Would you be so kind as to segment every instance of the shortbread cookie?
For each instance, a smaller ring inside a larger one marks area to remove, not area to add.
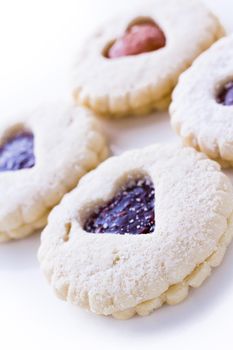
[[[184,143],[204,152],[211,158],[219,161],[224,166],[233,166],[233,65],[233,35],[222,39],[201,55],[187,71],[181,76],[178,84],[173,93],[173,101],[170,108],[172,126],[182,138]]]
[[[0,127],[0,241],[21,238],[44,226],[47,221],[47,217],[52,207],[58,203],[64,194],[76,186],[81,176],[94,167],[101,161],[106,158],[107,150],[104,137],[102,135],[97,122],[92,117],[89,111],[79,107],[52,106],[52,107],[39,109],[30,114],[24,114],[11,118],[1,120]]]
[[[74,85],[75,83],[74,96],[76,103],[89,107],[99,114],[118,117],[130,114],[141,114],[146,113],[153,109],[163,109],[167,107],[170,101],[171,92],[177,81],[179,74],[187,68],[197,56],[223,35],[224,31],[217,18],[200,2],[196,0],[154,0],[145,2],[139,7],[132,7],[130,11],[107,22],[90,38],[86,42],[78,55],[75,72]]]
[[[43,232],[39,255],[39,261],[44,272],[58,296],[74,304],[88,309],[97,314],[112,315],[117,318],[129,318],[135,314],[146,315],[166,302],[174,305],[187,297],[189,286],[198,288],[210,273],[213,267],[219,265],[233,234],[233,190],[229,180],[220,170],[220,166],[192,148],[170,145],[153,145],[144,149],[130,151],[120,156],[110,158],[93,171],[83,177],[77,188],[64,197],[60,205],[55,208],[49,217],[48,225]]]

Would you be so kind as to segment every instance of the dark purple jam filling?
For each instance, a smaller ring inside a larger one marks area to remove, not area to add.
[[[0,148],[0,171],[14,171],[26,168],[30,168],[35,165],[34,146],[34,139],[33,135],[29,132],[20,132],[7,140]]]
[[[233,105],[233,81],[229,81],[231,82],[226,83],[221,90],[217,97],[217,102],[226,106],[230,106]]]
[[[149,177],[128,182],[128,183],[118,194],[105,205],[97,209],[87,220],[84,226],[84,230],[88,232],[95,233],[131,234],[140,234],[153,233],[155,226],[155,218],[154,211],[155,193],[153,185]]]

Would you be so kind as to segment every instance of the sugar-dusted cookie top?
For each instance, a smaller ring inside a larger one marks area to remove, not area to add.
[[[147,112],[154,108],[164,108],[170,102],[170,95],[180,73],[185,70],[200,53],[206,49],[215,41],[225,33],[217,18],[206,8],[204,4],[196,0],[166,0],[143,1],[140,6],[134,6],[128,11],[106,22],[91,37],[86,40],[78,54],[74,75],[74,97],[77,103],[88,107],[100,114],[111,116],[121,116],[131,114],[138,114]]]
[[[66,106],[60,104],[39,108],[31,113],[19,114],[12,117],[1,119],[0,126],[0,240],[22,237],[45,225],[48,214],[52,207],[59,202],[63,195],[77,185],[78,181],[82,175],[97,165],[107,154],[106,144],[98,125],[97,121],[93,119],[91,113],[80,107]]]
[[[43,232],[39,256],[42,269],[59,296],[96,313],[107,315],[112,314],[116,317],[127,318],[136,313],[144,315],[166,302],[170,304],[179,302],[187,295],[189,286],[197,287],[210,273],[211,267],[219,264],[232,237],[233,190],[229,179],[221,173],[219,165],[191,148],[184,148],[172,145],[153,145],[143,149],[130,151],[120,156],[110,158],[93,171],[83,177],[76,189],[64,197],[60,205],[55,208],[50,215],[48,225]]]
[[[183,73],[173,94],[173,101],[170,108],[172,126],[181,136],[185,143],[203,151],[210,157],[219,161],[225,166],[233,166],[233,68],[233,35],[222,39],[216,43],[208,50],[199,57],[187,71]]]

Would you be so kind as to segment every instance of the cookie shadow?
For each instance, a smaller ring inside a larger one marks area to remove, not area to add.
[[[14,241],[10,241],[5,243],[0,244],[0,271],[13,271],[33,269],[38,267],[37,256],[37,252],[40,242],[40,232],[35,232],[34,234],[24,239]]]
[[[119,154],[127,150],[134,148],[139,148],[144,147],[153,143],[163,143],[168,141],[175,142],[173,141],[179,142],[179,139],[172,130],[170,124],[169,116],[167,112],[154,112],[153,114],[142,116],[133,116],[120,119],[109,119],[99,118],[105,132],[105,133],[110,141],[111,149],[113,154]]]

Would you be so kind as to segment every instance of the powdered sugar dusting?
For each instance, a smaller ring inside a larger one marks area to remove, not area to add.
[[[203,155],[190,148],[184,148],[174,145],[153,145],[144,149],[130,151],[118,157],[112,157],[103,163],[95,170],[84,177],[77,188],[65,197],[61,204],[54,210],[49,219],[49,223],[42,235],[42,242],[39,255],[42,267],[46,274],[52,270],[52,285],[60,295],[68,281],[68,291],[64,298],[75,304],[90,309],[94,312],[107,315],[130,309],[148,300],[157,300],[156,305],[161,305],[165,293],[170,287],[181,283],[216,251],[220,241],[229,229],[231,216],[233,211],[233,192],[231,183],[225,175],[221,173],[218,164],[209,160]],[[111,200],[128,178],[128,174],[146,174],[152,181],[155,191],[155,204],[156,230],[155,234],[137,235],[115,235],[86,233],[83,229],[83,224],[95,207],[103,205]],[[188,287],[183,290],[177,290],[176,298],[170,291],[167,297],[169,304],[183,298],[187,293]],[[68,243],[63,241],[64,225],[68,219],[72,221],[72,229]],[[208,275],[208,268],[203,265],[202,277]],[[192,284],[197,283],[194,278]]]

